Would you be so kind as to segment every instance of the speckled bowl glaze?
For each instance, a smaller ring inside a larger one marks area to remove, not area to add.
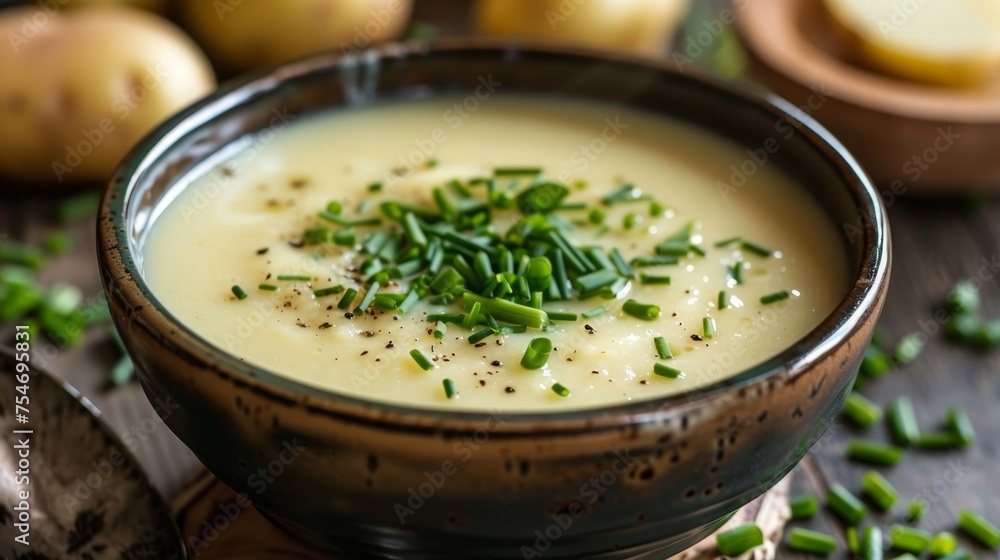
[[[164,421],[220,479],[245,494],[273,522],[304,541],[350,558],[483,559],[520,558],[659,559],[690,546],[788,473],[827,428],[851,386],[883,302],[891,257],[885,212],[864,172],[829,133],[779,98],[635,59],[487,42],[454,41],[432,45],[391,45],[351,58],[331,53],[290,64],[230,85],[169,121],[142,143],[117,174],[104,198],[99,223],[99,248],[103,279],[115,322],[150,399],[176,403]],[[182,184],[177,180],[212,153],[272,123],[282,110],[299,115],[323,108],[474,91],[484,76],[502,82],[506,92],[593,100],[636,107],[693,122],[748,147],[777,146],[767,161],[791,174],[823,204],[836,224],[844,224],[844,244],[855,276],[842,303],[822,324],[786,351],[759,366],[688,394],[594,410],[513,415],[425,410],[375,403],[311,388],[247,364],[200,339],[166,311],[143,280],[141,258],[145,236],[159,209]]]

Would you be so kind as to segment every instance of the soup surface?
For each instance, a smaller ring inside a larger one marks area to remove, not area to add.
[[[850,275],[838,230],[818,205],[775,166],[762,164],[742,184],[734,174],[750,157],[746,150],[689,125],[615,106],[495,95],[483,101],[458,98],[399,103],[284,120],[208,165],[158,215],[142,250],[144,274],[154,293],[170,313],[208,341],[250,363],[313,386],[365,399],[426,408],[465,410],[545,411],[605,406],[681,393],[743,371],[786,349],[820,323],[844,296]]]

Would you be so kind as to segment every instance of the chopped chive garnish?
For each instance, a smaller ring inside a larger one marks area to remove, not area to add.
[[[576,289],[581,293],[585,294],[609,287],[617,281],[620,277],[617,271],[612,269],[604,269],[580,276],[576,279],[575,284]]]
[[[495,168],[493,174],[497,177],[528,176],[535,176],[539,175],[544,171],[540,168],[534,167],[512,167],[508,168]]]
[[[608,312],[608,308],[602,305],[589,310],[582,313],[583,318],[593,318]]]
[[[425,247],[429,244],[426,236],[423,232],[416,216],[413,212],[407,212],[404,217],[403,225],[410,242],[417,246]]]
[[[903,451],[899,447],[870,440],[855,439],[848,442],[847,447],[847,457],[853,460],[880,465],[891,466],[897,464],[902,457]]]
[[[346,309],[352,304],[358,293],[356,289],[351,288],[347,290],[340,300],[338,304],[338,309]]]
[[[892,364],[890,358],[879,348],[874,344],[870,344],[862,360],[860,371],[865,377],[876,378],[882,376],[892,368]]]
[[[593,224],[598,225],[602,224],[605,219],[605,213],[599,209],[595,208],[588,214],[588,221]]]
[[[673,357],[670,347],[665,338],[661,336],[654,338],[654,345],[657,351],[657,353],[660,359],[672,359]]]
[[[327,204],[326,211],[330,214],[334,215],[338,215],[342,212],[343,206],[339,201],[331,201]]]
[[[790,297],[790,293],[786,290],[781,291],[777,292],[760,297],[760,302],[763,304],[771,304],[780,301],[788,299]]]
[[[602,203],[609,206],[615,204],[640,200],[642,194],[641,190],[630,184],[620,187],[601,198]]]
[[[455,396],[456,392],[454,382],[450,379],[447,378],[443,380],[443,386],[446,398],[451,399]]]
[[[792,519],[805,519],[813,517],[817,512],[819,507],[817,498],[809,493],[804,495],[796,496],[790,499],[789,503]]]
[[[341,293],[345,291],[345,287],[341,285],[334,286],[315,290],[314,289],[313,294],[317,297],[322,297],[335,294]]]
[[[879,421],[883,415],[882,409],[877,405],[859,393],[855,391],[848,396],[842,413],[860,427],[865,428],[870,426]]]
[[[961,446],[961,442],[957,438],[952,432],[923,432],[912,442],[918,447],[922,449],[933,450],[944,450],[956,448]]]
[[[741,241],[741,248],[745,250],[760,256],[764,257],[768,257],[772,256],[774,252],[771,250],[751,242],[745,241]]]
[[[945,424],[946,428],[953,432],[957,440],[961,445],[966,447],[972,444],[975,440],[975,432],[970,419],[966,412],[957,408],[951,408],[946,415]]]
[[[873,526],[865,529],[860,547],[860,556],[866,560],[882,560],[883,556],[883,537],[881,529]]]
[[[355,311],[355,315],[364,313],[373,301],[381,286],[380,282],[376,281],[371,284]]]
[[[543,328],[548,322],[548,315],[544,311],[501,299],[489,299],[466,291],[463,295],[464,304],[468,309],[477,302],[481,303],[482,311],[491,314],[497,320],[516,324],[537,329]]]
[[[738,556],[756,547],[763,545],[764,539],[761,529],[754,523],[750,522],[739,526],[733,529],[716,534],[716,542],[718,551],[723,555],[733,557]]]
[[[954,552],[957,548],[957,539],[952,533],[945,531],[936,534],[928,545],[928,550],[931,555],[935,557],[940,557],[948,555]]]
[[[373,183],[369,184],[367,188],[369,192],[379,192],[383,190],[383,184],[381,183],[375,182],[377,183]]]
[[[691,252],[695,253],[699,256],[703,257],[707,255],[707,253],[701,246],[694,244],[690,244],[689,248]]]
[[[232,293],[236,296],[238,300],[243,300],[247,298],[248,294],[244,291],[242,287],[238,285],[233,285],[231,289]]]
[[[277,291],[278,287],[273,285],[267,284],[260,284],[258,287],[259,290],[266,291]]]
[[[800,528],[793,528],[790,533],[787,544],[793,550],[811,553],[821,555],[828,555],[836,549],[836,541],[832,535]]]
[[[408,314],[418,302],[420,298],[420,293],[416,290],[411,290],[406,296],[398,305],[399,311],[403,314]]]
[[[350,229],[344,229],[334,233],[332,237],[333,240],[337,245],[350,247],[356,245],[356,233]]]
[[[959,529],[975,539],[978,542],[987,548],[994,549],[1000,546],[1000,529],[995,525],[981,516],[968,510],[963,509],[959,511],[958,524]]]
[[[495,330],[491,328],[486,328],[474,333],[468,337],[468,343],[474,345],[495,334],[497,334]]]
[[[651,304],[643,304],[629,298],[623,305],[623,311],[627,314],[640,319],[650,321],[656,319],[660,313],[660,309],[658,306]]]
[[[919,438],[920,433],[915,412],[912,403],[909,398],[902,396],[893,400],[889,405],[887,415],[887,419],[890,432],[895,443],[899,445],[906,446],[915,442]]]
[[[520,362],[523,367],[527,369],[539,369],[545,365],[552,350],[552,344],[550,339],[542,337],[536,338],[530,341]]]
[[[412,349],[409,354],[418,365],[420,367],[425,371],[429,371],[435,368],[433,362],[428,358],[418,349]]]
[[[550,320],[553,321],[578,321],[578,315],[574,313],[564,312],[558,312],[548,311],[547,313]]]
[[[974,313],[978,311],[981,303],[979,289],[969,280],[964,280],[955,284],[947,296],[947,300],[952,311],[959,313]]]
[[[644,274],[640,274],[640,281],[645,284],[664,285],[668,285],[672,282],[670,276],[656,275]]]
[[[434,338],[438,340],[442,340],[444,336],[447,332],[447,324],[442,321],[437,321],[434,326],[433,333]]]
[[[862,502],[839,483],[834,483],[830,488],[827,495],[827,506],[839,517],[850,525],[857,525],[867,514],[867,510]]]
[[[482,303],[477,301],[473,303],[464,321],[464,327],[470,331],[474,326],[478,324],[479,317],[482,309]]]
[[[353,227],[376,226],[381,224],[382,220],[378,218],[362,219],[357,219],[353,220],[345,218],[338,214],[334,214],[324,210],[317,215],[322,219],[346,227]]]
[[[862,486],[863,492],[883,511],[887,511],[899,500],[899,493],[891,483],[876,471],[869,471],[863,476]]]
[[[903,364],[909,363],[916,359],[922,351],[926,341],[922,337],[922,333],[918,333],[914,332],[902,337],[897,344],[893,352],[893,356],[898,363]]]
[[[610,259],[614,266],[623,277],[630,278],[634,278],[635,272],[633,268],[621,254],[619,250],[616,248],[609,253]]]
[[[279,281],[300,281],[307,282],[311,280],[311,277],[307,275],[279,275],[275,278]]]
[[[719,248],[726,247],[734,243],[739,242],[743,239],[739,236],[735,236],[730,238],[719,241],[714,244],[714,247]]]
[[[650,204],[650,209],[649,209],[651,217],[655,217],[663,214],[665,207],[660,203],[653,200]]]
[[[728,308],[728,297],[727,292],[724,290],[719,292],[718,296],[717,305],[717,309],[724,309]]]
[[[917,554],[924,552],[932,539],[932,535],[925,531],[908,527],[898,524],[894,524],[890,529],[890,545],[894,548],[906,552]]]
[[[654,363],[653,372],[655,375],[672,379],[677,379],[683,377],[684,373],[677,369],[661,363]]]
[[[924,501],[917,499],[912,499],[907,508],[907,520],[912,523],[920,520],[923,516],[926,510],[926,505]]]
[[[557,382],[557,383],[553,384],[551,388],[554,393],[561,397],[568,397],[570,394],[570,390],[561,384]]]
[[[855,555],[860,553],[861,546],[858,529],[856,526],[851,526],[846,528],[845,533],[845,538],[847,542],[848,550]]]
[[[623,218],[623,229],[627,230],[631,230],[635,228],[639,219],[635,213],[626,213]]]
[[[711,339],[715,337],[716,331],[716,323],[713,317],[708,316],[703,318],[703,325],[704,337],[707,339]]]
[[[741,261],[737,261],[729,267],[729,275],[735,283],[739,285],[743,283],[743,271],[745,267],[745,263]]]

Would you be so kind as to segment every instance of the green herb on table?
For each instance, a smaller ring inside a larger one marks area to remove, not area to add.
[[[723,555],[733,557],[738,556],[756,547],[763,545],[764,541],[763,533],[759,527],[753,523],[746,523],[735,528],[716,534],[716,543],[718,551]]]

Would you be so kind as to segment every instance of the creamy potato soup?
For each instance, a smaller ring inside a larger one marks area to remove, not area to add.
[[[544,411],[616,405],[680,393],[736,374],[786,349],[821,322],[845,295],[849,277],[847,259],[838,231],[817,203],[774,166],[763,165],[739,187],[729,183],[733,172],[747,157],[744,149],[692,126],[620,107],[495,95],[470,111],[459,98],[391,104],[309,116],[249,142],[191,181],[158,215],[143,248],[142,269],[153,292],[171,314],[205,339],[243,360],[302,383],[367,400],[434,409]]]

